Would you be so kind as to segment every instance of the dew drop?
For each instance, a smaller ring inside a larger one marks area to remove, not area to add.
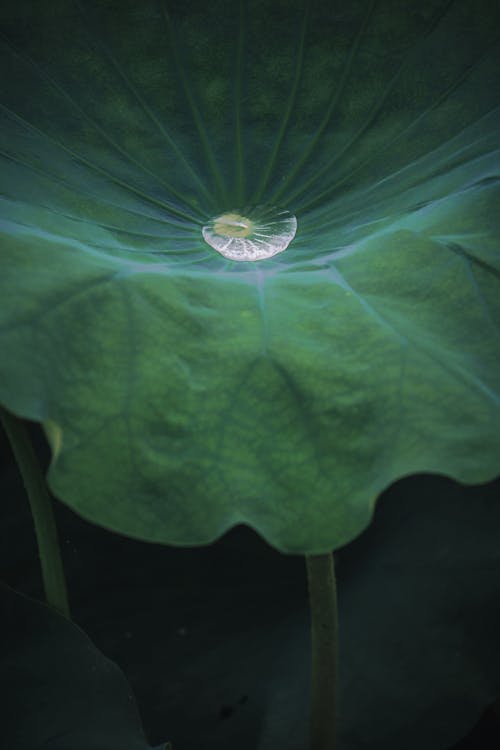
[[[232,209],[213,218],[202,228],[202,233],[206,242],[226,258],[237,261],[256,261],[269,258],[285,250],[296,235],[297,223],[295,216],[288,211],[280,208],[261,205],[239,209]]]

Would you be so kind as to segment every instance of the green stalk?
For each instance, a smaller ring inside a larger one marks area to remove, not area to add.
[[[0,409],[1,420],[11,445],[28,496],[36,534],[46,601],[66,617],[70,619],[70,613],[64,572],[59,545],[51,498],[40,466],[32,446],[26,429],[21,419],[3,409]]]
[[[309,592],[311,627],[312,657],[311,735],[310,750],[336,750],[337,702],[338,636],[338,619],[336,586],[333,553],[319,555],[306,556],[306,562]]]

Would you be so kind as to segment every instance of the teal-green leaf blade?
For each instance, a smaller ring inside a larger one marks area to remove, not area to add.
[[[229,13],[227,2],[163,8],[156,3],[98,3],[59,1],[49,24],[10,3],[4,50],[11,79],[4,104],[4,182],[0,399],[16,413],[48,424],[55,451],[49,479],[54,493],[85,517],[132,536],[165,543],[189,545],[211,542],[233,524],[247,523],[283,552],[321,553],[346,543],[368,525],[377,495],[396,478],[421,470],[443,473],[465,482],[482,482],[498,474],[500,365],[499,308],[500,99],[496,84],[500,59],[494,3],[425,3],[418,11],[376,3],[339,4],[327,11],[317,2],[306,14],[303,3],[256,3]],[[298,233],[287,250],[264,262],[241,263],[224,260],[203,241],[200,228],[211,216],[237,208],[236,196],[282,206],[297,215]]]

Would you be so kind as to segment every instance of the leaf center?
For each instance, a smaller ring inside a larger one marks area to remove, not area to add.
[[[241,210],[233,209],[210,220],[202,229],[202,234],[206,242],[226,258],[238,261],[255,261],[267,259],[286,249],[295,236],[297,225],[296,218],[289,211],[274,207],[262,205],[248,206]]]

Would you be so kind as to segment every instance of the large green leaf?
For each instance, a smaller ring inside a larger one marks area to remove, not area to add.
[[[127,534],[159,542],[193,544],[211,541],[234,523],[247,523],[283,552],[323,552],[351,540],[368,524],[377,494],[397,477],[423,470],[448,474],[464,482],[484,481],[497,473],[500,444],[499,383],[500,98],[498,89],[500,8],[496,2],[464,0],[395,5],[391,2],[197,2],[180,3],[59,0],[51,4],[5,3],[3,142],[4,236],[2,242],[0,400],[15,413],[47,423],[55,452],[49,480],[55,493],[85,517]],[[298,218],[297,234],[288,249],[266,261],[228,261],[204,242],[200,229],[212,216],[260,203],[286,208]]]

